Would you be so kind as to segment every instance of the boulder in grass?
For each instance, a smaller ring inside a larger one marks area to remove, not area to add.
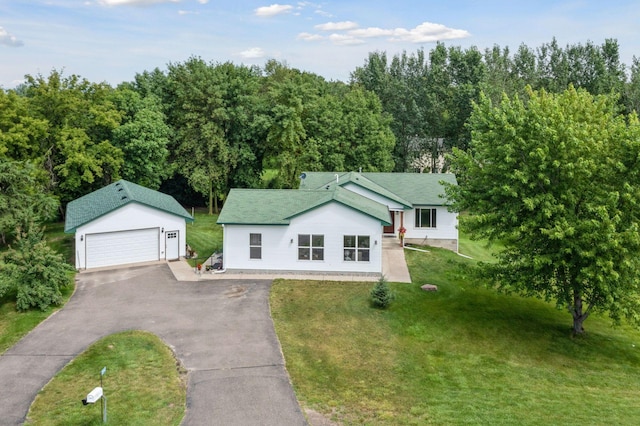
[[[437,291],[438,289],[439,288],[435,285],[430,284],[426,284],[420,287],[425,291]]]

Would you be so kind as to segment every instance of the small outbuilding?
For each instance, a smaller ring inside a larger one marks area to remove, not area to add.
[[[85,269],[162,260],[174,260],[186,256],[186,222],[193,222],[192,216],[171,196],[124,180],[120,180],[68,203],[66,211],[65,233],[75,233],[75,264],[77,269]]]

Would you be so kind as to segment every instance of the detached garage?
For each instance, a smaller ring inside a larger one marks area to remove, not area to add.
[[[75,263],[77,269],[84,269],[162,260],[175,260],[186,255],[186,222],[193,222],[193,218],[173,197],[124,180],[121,180],[70,202],[67,206],[65,226],[65,233],[75,233]]]

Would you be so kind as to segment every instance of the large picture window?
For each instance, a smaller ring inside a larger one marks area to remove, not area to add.
[[[324,235],[306,234],[298,234],[298,260],[324,260]]]
[[[344,260],[347,261],[353,261],[368,262],[370,259],[370,236],[356,235],[345,235],[343,240]]]
[[[250,233],[250,239],[249,243],[250,253],[250,259],[261,259],[262,239],[261,234],[257,233]]]
[[[436,208],[415,208],[415,228],[436,228]]]

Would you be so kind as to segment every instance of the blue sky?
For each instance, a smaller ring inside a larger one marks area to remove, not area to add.
[[[134,79],[135,74],[158,67],[164,70],[169,62],[181,62],[194,55],[208,61],[263,65],[269,58],[286,62],[289,66],[319,74],[330,80],[348,80],[351,72],[363,64],[369,52],[385,51],[391,56],[404,50],[411,53],[422,47],[428,51],[439,41],[465,48],[476,45],[481,51],[494,45],[509,46],[513,53],[522,42],[534,48],[556,37],[561,46],[590,41],[600,45],[608,37],[619,41],[622,61],[630,66],[633,55],[640,57],[640,2],[636,0],[485,1],[401,0],[389,1],[367,0],[291,1],[215,0],[0,0],[0,87],[10,88],[21,82],[25,74],[47,76],[52,69],[63,70],[65,75],[77,74],[94,82],[105,81],[113,85]]]

